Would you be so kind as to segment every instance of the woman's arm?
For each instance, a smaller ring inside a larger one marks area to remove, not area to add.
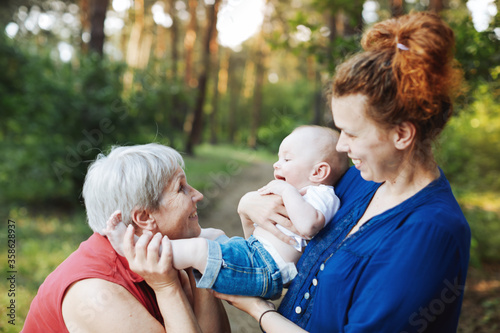
[[[165,332],[165,329],[158,320],[154,318],[140,302],[129,292],[123,287],[114,283],[100,279],[85,279],[75,283],[69,288],[64,297],[62,305],[62,312],[65,324],[69,332],[120,332],[129,333],[144,331],[156,333]]]
[[[275,310],[274,304],[259,297],[253,297],[229,295],[223,294],[213,291],[214,295],[218,298],[225,300],[230,304],[252,316],[260,325],[262,330],[269,333],[279,333],[283,332],[298,333],[307,332],[277,312]]]
[[[225,310],[221,300],[216,298],[208,289],[197,288],[193,273],[191,269],[188,269],[189,281],[193,295],[193,309],[198,322],[204,333],[220,333],[231,332],[230,324]]]
[[[165,241],[161,255],[159,257],[159,249],[161,238],[159,234],[151,240],[152,234],[147,232],[134,246],[134,229],[130,226],[127,230],[123,249],[132,270],[143,276],[156,293],[158,304],[163,317],[165,328],[146,309],[132,294],[123,287],[114,283],[100,279],[87,279],[76,282],[67,290],[62,303],[62,312],[65,323],[70,332],[135,332],[139,331],[158,332],[165,332],[166,328],[170,332],[201,332],[188,299],[179,280],[178,273],[172,266],[172,254],[170,244]]]
[[[296,232],[293,225],[289,219],[281,197],[278,195],[271,195],[261,196],[258,192],[254,191],[246,194],[241,198],[238,207],[238,213],[240,216],[245,233],[245,237],[253,232],[253,225],[254,223],[271,233],[284,242],[294,244],[296,243],[294,239],[284,234],[278,229],[276,228],[276,224],[279,224],[288,229]]]

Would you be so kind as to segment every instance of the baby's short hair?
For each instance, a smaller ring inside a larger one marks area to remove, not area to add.
[[[337,143],[340,136],[339,132],[329,127],[314,125],[303,125],[296,128],[293,132],[310,129],[313,130],[316,135],[315,142],[321,155],[320,158],[325,162],[329,164],[332,172],[328,178],[328,185],[334,185],[347,170],[349,166],[349,162],[347,154],[336,150]]]

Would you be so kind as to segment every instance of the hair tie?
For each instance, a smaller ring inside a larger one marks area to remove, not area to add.
[[[397,43],[397,48],[402,49],[400,50],[408,51],[409,49],[408,47],[400,43]]]

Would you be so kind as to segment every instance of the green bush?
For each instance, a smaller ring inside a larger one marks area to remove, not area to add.
[[[23,203],[62,206],[73,206],[78,202],[87,166],[98,154],[112,145],[137,144],[154,141],[180,147],[182,138],[182,126],[189,104],[186,93],[177,85],[168,81],[165,77],[148,74],[149,69],[135,73],[132,86],[125,92],[122,82],[126,67],[122,64],[108,61],[95,56],[81,56],[76,65],[60,63],[51,59],[49,53],[33,55],[23,51],[11,41],[0,36],[0,71],[5,74],[0,77],[0,114],[2,121],[0,128],[0,145],[4,158],[0,160],[0,186],[4,203]]]
[[[286,82],[279,84],[270,84],[266,85],[263,100],[262,126],[258,129],[258,144],[276,153],[281,142],[297,126],[306,124],[312,122],[314,115],[314,85],[306,81],[299,81],[290,83]]]
[[[472,102],[460,111],[457,116],[452,118],[448,127],[444,130],[438,150],[440,162],[446,169],[448,176],[452,182],[459,184],[462,189],[473,189],[479,191],[491,190],[500,191],[500,159],[498,142],[500,142],[500,86],[494,83],[482,82],[471,95]]]
[[[472,237],[471,263],[478,265],[484,261],[494,261],[500,259],[500,202],[499,198],[500,188],[500,158],[498,146],[500,139],[500,87],[496,82],[477,83],[477,88],[472,92],[470,97],[471,103],[463,108],[452,120],[441,136],[441,141],[438,146],[438,159],[452,185],[454,191],[471,227]]]

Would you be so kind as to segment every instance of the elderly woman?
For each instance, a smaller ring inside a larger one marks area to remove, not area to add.
[[[49,275],[41,286],[31,305],[23,330],[29,332],[202,332],[222,332],[230,330],[226,314],[220,301],[204,290],[195,288],[192,271],[176,271],[171,265],[169,246],[163,246],[163,260],[158,259],[158,249],[161,237],[155,236],[150,243],[150,247],[156,246],[156,251],[148,252],[148,248],[138,243],[133,252],[136,260],[149,266],[147,271],[130,260],[140,275],[132,271],[126,259],[115,252],[106,237],[99,234],[105,229],[107,218],[117,209],[123,212],[122,221],[133,226],[137,235],[148,241],[157,233],[173,239],[198,237],[201,230],[198,222],[197,203],[203,198],[202,194],[188,184],[183,169],[183,159],[174,149],[157,144],[113,148],[108,156],[100,155],[90,167],[84,183],[83,193],[89,224],[95,233]]]
[[[436,164],[430,146],[451,116],[453,90],[460,82],[460,72],[453,61],[454,33],[436,14],[414,13],[376,24],[366,32],[362,40],[363,52],[352,57],[338,67],[333,81],[331,102],[334,122],[342,132],[336,149],[347,153],[354,165],[336,185],[335,190],[341,200],[341,208],[330,223],[308,245],[297,267],[299,274],[293,281],[277,312],[271,303],[255,298],[218,295],[253,316],[266,332],[407,332],[456,332],[464,290],[469,258],[470,230],[443,172]],[[278,234],[274,224],[289,225],[278,197],[273,202],[251,192],[240,201],[239,214]]]

